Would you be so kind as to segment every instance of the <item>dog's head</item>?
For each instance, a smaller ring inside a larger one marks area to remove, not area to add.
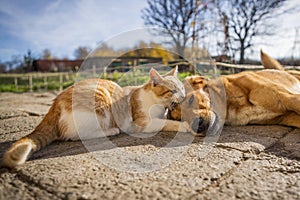
[[[183,102],[179,105],[172,111],[168,114],[170,118],[176,120],[182,120],[188,122],[190,126],[192,133],[196,135],[206,135],[211,128],[215,126],[216,123],[218,123],[218,116],[213,111],[211,107],[211,102],[208,87],[208,80],[206,77],[198,76],[191,76],[184,79],[184,84],[186,92],[187,92],[186,97]]]

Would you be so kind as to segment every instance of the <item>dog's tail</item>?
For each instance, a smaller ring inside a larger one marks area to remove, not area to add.
[[[269,69],[285,70],[279,62],[271,57],[267,54],[261,50],[261,62],[264,67],[264,68]],[[287,72],[298,79],[300,82],[300,71],[294,70],[286,70],[286,72]]]
[[[271,57],[267,54],[261,50],[261,62],[264,67],[264,68],[269,69],[271,69],[284,70],[284,69],[280,63],[276,60]]]

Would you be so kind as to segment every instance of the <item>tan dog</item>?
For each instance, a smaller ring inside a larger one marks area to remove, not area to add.
[[[225,119],[225,124],[230,125],[265,124],[274,124],[297,127],[300,128],[300,82],[296,77],[285,71],[273,70],[265,70],[256,72],[244,72],[237,74],[223,76],[218,80],[208,80],[204,77],[198,76],[187,77],[184,81],[187,93],[187,97],[182,104],[169,114],[170,118],[177,120],[181,119],[188,122],[192,130],[196,134],[208,134],[213,133],[213,128],[217,125],[219,120]],[[222,94],[222,84],[224,88],[223,90],[226,95]],[[212,106],[213,103],[218,106]],[[222,95],[224,97],[222,103]]]

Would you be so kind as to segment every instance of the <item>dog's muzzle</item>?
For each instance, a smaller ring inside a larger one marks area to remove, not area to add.
[[[218,116],[214,113],[211,120],[207,121],[208,120],[205,120],[201,117],[194,118],[194,119],[191,124],[191,128],[193,133],[197,135],[204,136],[208,135],[210,136],[215,135],[216,129],[216,128],[218,125]]]
[[[198,134],[206,134],[207,131],[209,127],[209,122],[208,122],[202,118],[200,117],[198,117],[194,119],[191,125],[192,131]]]

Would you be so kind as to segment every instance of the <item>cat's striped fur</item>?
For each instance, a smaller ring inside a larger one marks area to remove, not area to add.
[[[2,165],[8,167],[15,167],[22,164],[28,159],[29,155],[56,140],[69,140],[88,139],[113,135],[117,134],[121,131],[129,133],[167,131],[178,131],[187,132],[189,129],[187,123],[168,120],[164,118],[165,108],[171,109],[185,97],[185,93],[183,85],[177,78],[177,67],[164,76],[159,75],[157,71],[153,69],[150,70],[150,81],[140,86],[122,88],[115,83],[107,80],[92,79],[79,82],[70,87],[61,93],[54,101],[50,109],[44,118],[33,132],[14,143],[5,153],[2,161]]]

